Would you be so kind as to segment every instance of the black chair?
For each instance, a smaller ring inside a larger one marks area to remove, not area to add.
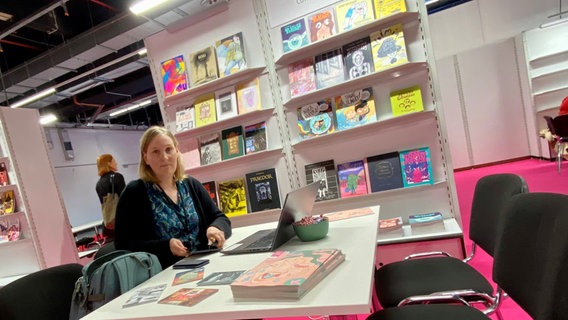
[[[561,169],[561,166],[563,158],[563,152],[566,147],[568,143],[568,114],[560,115],[552,119],[553,123],[554,133],[551,129],[551,133],[556,134],[558,152],[557,153],[558,172],[560,173]],[[548,124],[549,119],[546,123]],[[550,130],[550,124],[549,127]]]
[[[71,263],[44,269],[25,276],[10,283],[0,289],[0,313],[2,319],[19,320],[39,319],[46,320],[55,320],[68,319],[70,310],[72,295],[76,281],[82,274],[83,265],[79,264]]]
[[[493,267],[493,280],[513,300],[535,320],[566,320],[568,312],[568,241],[566,234],[568,227],[568,195],[549,193],[527,193],[513,196],[502,218],[503,229],[496,243]],[[478,309],[469,305],[457,293],[439,293],[435,295],[415,297],[415,301],[420,302],[424,300],[446,302],[450,301],[456,304],[412,304],[390,308],[373,313],[366,320],[434,320],[458,319],[463,320],[491,319]]]
[[[106,242],[100,249],[99,248],[95,254],[93,259],[96,259],[108,253],[115,251],[116,249],[114,242],[115,241],[108,241],[110,242]]]
[[[411,255],[404,260],[388,264],[376,270],[375,275],[375,288],[378,300],[383,308],[394,307],[410,296],[425,295],[441,291],[461,290],[465,289],[472,290],[476,293],[472,298],[477,301],[481,294],[485,295],[481,301],[486,307],[486,312],[490,313],[494,311],[500,298],[494,291],[492,283],[468,263],[475,254],[478,246],[490,255],[494,254],[495,243],[500,231],[499,221],[506,205],[513,195],[529,192],[524,178],[514,174],[495,174],[482,177],[476,184],[472,205],[469,232],[469,237],[472,241],[471,253],[464,261],[443,252],[432,252]]]

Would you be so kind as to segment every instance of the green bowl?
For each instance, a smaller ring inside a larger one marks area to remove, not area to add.
[[[329,228],[329,220],[326,219],[318,223],[306,225],[301,225],[293,224],[294,231],[300,240],[305,241],[313,241],[318,240],[324,238],[328,234]]]

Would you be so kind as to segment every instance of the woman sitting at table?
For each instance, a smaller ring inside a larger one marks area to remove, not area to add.
[[[212,243],[221,248],[226,240],[231,234],[231,223],[225,214],[219,210],[201,183],[193,177],[184,177],[184,169],[177,141],[173,134],[163,127],[153,126],[146,130],[141,139],[140,148],[141,155],[139,167],[139,179],[129,182],[119,200],[116,213],[115,242],[116,248],[131,251],[143,251],[155,254],[159,259],[163,268],[167,268],[181,258],[189,255],[192,251],[205,248]]]

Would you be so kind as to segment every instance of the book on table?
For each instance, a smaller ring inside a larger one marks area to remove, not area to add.
[[[277,251],[254,267],[246,271],[230,285],[234,299],[299,299],[331,273],[337,266],[345,260],[345,255],[338,249],[317,249],[315,250],[281,251]]]

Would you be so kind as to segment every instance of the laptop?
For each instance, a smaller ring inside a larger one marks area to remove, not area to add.
[[[245,238],[238,243],[222,249],[220,253],[227,254],[238,254],[262,252],[269,252],[274,250],[295,236],[292,224],[304,217],[311,215],[312,210],[316,197],[320,182],[316,182],[295,190],[288,193],[281,211],[278,223],[276,229],[270,229],[260,230]]]

